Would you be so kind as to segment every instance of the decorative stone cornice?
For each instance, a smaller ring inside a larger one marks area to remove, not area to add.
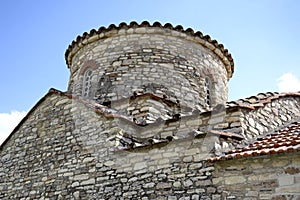
[[[72,59],[75,54],[84,46],[95,41],[118,35],[134,34],[157,33],[169,36],[184,38],[188,40],[193,41],[207,48],[213,52],[221,59],[225,66],[227,71],[227,78],[230,79],[234,71],[234,62],[232,56],[224,46],[211,38],[209,35],[203,35],[201,31],[194,32],[194,30],[190,28],[185,29],[180,25],[174,26],[169,23],[163,25],[159,22],[155,22],[151,25],[149,22],[145,21],[139,24],[134,21],[127,24],[123,22],[117,26],[113,24],[109,25],[107,28],[102,26],[98,30],[92,29],[89,33],[85,32],[81,36],[77,36],[76,40],[73,40],[67,49],[65,53],[65,59],[69,68],[72,64]]]

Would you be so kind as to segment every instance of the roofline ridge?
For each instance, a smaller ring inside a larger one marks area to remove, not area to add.
[[[2,143],[0,146],[0,150],[2,150],[2,149],[7,142],[9,141],[12,136],[22,125],[28,118],[36,109],[47,97],[53,93],[59,94],[63,94],[64,92],[61,91],[54,88],[50,88],[48,92],[41,98],[37,101],[37,102],[27,113],[17,125],[11,132],[8,136]]]
[[[249,109],[254,110],[257,108],[255,107],[262,107],[266,104],[278,99],[285,97],[300,97],[300,92],[280,92],[282,93],[276,92],[265,92],[263,93],[258,93],[257,95],[253,95],[245,98],[239,98],[241,99],[226,102],[226,106],[227,108],[234,107],[240,107]],[[259,101],[252,103],[248,100],[252,98],[255,98]],[[262,98],[258,96],[260,95],[264,95],[264,97]],[[249,102],[249,104],[245,103],[243,102]],[[235,105],[230,105],[230,104],[234,104]]]
[[[182,25],[178,25],[174,26],[168,22],[163,25],[157,21],[151,25],[148,21],[143,21],[140,23],[135,22],[137,21],[132,21],[128,24],[122,21],[117,27],[115,24],[111,24],[107,27],[101,26],[98,30],[94,29],[91,29],[90,32],[85,32],[81,35],[78,35],[75,40],[73,40],[66,50],[65,53],[65,58],[68,69],[72,63],[72,58],[75,53],[84,46],[95,41],[105,38],[109,37],[108,32],[113,31],[118,31],[121,29],[140,28],[144,27],[153,28],[169,29],[170,30],[179,32],[184,33],[189,36],[203,40],[201,44],[202,45],[210,50],[218,56],[222,61],[226,67],[228,75],[228,79],[231,78],[234,71],[234,62],[232,57],[228,50],[229,49],[225,49],[223,44],[219,44],[216,39],[211,39],[210,35],[205,35],[200,31],[195,32],[192,28],[188,28],[184,29]],[[74,52],[72,56],[72,51],[76,51]],[[119,34],[118,32],[114,34]],[[199,43],[201,41],[196,41]]]

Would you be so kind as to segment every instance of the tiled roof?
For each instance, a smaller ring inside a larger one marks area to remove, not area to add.
[[[264,155],[281,153],[285,152],[289,152],[300,151],[300,121],[291,124],[286,127],[279,130],[273,133],[257,139],[256,141],[249,145],[245,147],[238,149],[232,150],[228,152],[223,156],[210,158],[209,160],[212,161],[225,160],[244,157],[250,157]]]
[[[283,129],[259,139],[253,144],[243,148],[230,151],[225,155],[220,157],[216,157],[209,159],[212,161],[236,158],[241,157],[270,154],[281,152],[297,151],[300,150],[300,122],[297,122]],[[136,125],[131,117],[118,114],[116,111],[100,104],[96,103],[95,101],[89,100],[72,95],[66,92],[62,92],[58,90],[51,88],[47,94],[42,98],[38,102],[27,114],[4,142],[0,146],[0,151],[4,145],[26,120],[31,113],[51,94],[56,94],[68,97],[68,98],[73,99],[89,107],[102,116],[109,118],[119,118],[127,121],[134,126]],[[254,109],[258,106],[263,106],[266,102],[270,102],[275,99],[288,96],[295,97],[300,97],[300,93],[280,93],[282,94],[274,93],[261,93],[256,96],[233,102],[227,102],[227,108],[234,107],[244,107]],[[127,148],[124,149],[130,149],[147,147],[158,144],[166,144],[171,141],[179,139],[171,136],[166,138],[138,138],[125,136],[120,139],[125,141]],[[196,130],[190,134],[194,138],[200,138],[204,137],[208,134],[213,134],[221,136],[219,137],[231,138],[237,140],[242,140],[243,138],[237,134],[213,130],[206,133]],[[196,115],[208,113],[211,111],[204,111],[206,112],[194,113]],[[158,96],[154,96],[154,98],[161,98]],[[256,98],[256,102],[252,100]]]
[[[267,92],[265,93],[260,93],[254,96],[249,97],[247,98],[241,99],[234,101],[227,102],[226,105],[227,108],[236,107],[240,107],[244,108],[253,109],[253,110],[257,108],[262,107],[266,104],[283,97],[300,97],[300,92],[279,93],[277,92]]]
[[[82,36],[77,36],[76,40],[73,40],[65,52],[65,56],[66,62],[69,67],[71,66],[72,51],[75,49],[79,49],[83,46],[99,39],[108,37],[110,33],[108,32],[116,32],[113,34],[118,34],[118,30],[122,29],[125,30],[132,28],[136,29],[137,28],[145,27],[156,28],[167,29],[175,31],[186,34],[198,39],[197,41],[201,41],[202,45],[210,49],[218,55],[223,61],[226,66],[228,66],[231,71],[229,75],[229,79],[231,77],[234,71],[234,62],[232,57],[228,50],[224,48],[224,45],[220,44],[215,40],[212,40],[209,35],[203,35],[201,31],[194,32],[194,30],[190,28],[184,29],[180,24],[174,27],[171,23],[167,23],[163,25],[159,22],[155,22],[151,25],[148,21],[144,21],[140,24],[134,21],[127,24],[124,21],[117,26],[113,24],[109,25],[107,28],[102,26],[97,30],[93,29],[88,33],[84,32]],[[224,60],[225,57],[226,63]],[[108,33],[108,35],[104,34]]]

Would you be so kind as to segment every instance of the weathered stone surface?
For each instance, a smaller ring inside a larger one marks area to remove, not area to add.
[[[84,163],[88,163],[93,161],[95,158],[93,157],[88,157],[84,158],[82,162]]]
[[[82,181],[80,185],[91,185],[95,184],[95,179],[93,178],[91,179],[89,179],[85,181]]]
[[[241,183],[245,183],[246,180],[244,176],[230,176],[232,177],[227,177],[225,180],[225,184],[229,185],[234,184]]]
[[[291,174],[286,173],[281,164],[277,165],[274,163],[278,162],[285,163],[285,169],[291,169],[293,165],[292,163],[296,161],[300,164],[300,160],[298,159],[299,153],[286,155],[274,155],[264,158],[240,159],[224,162],[216,163],[216,169],[213,173],[214,178],[212,180],[213,185],[217,187],[222,187],[222,191],[227,191],[227,196],[230,196],[234,194],[238,196],[242,199],[272,199],[273,196],[287,194],[287,193],[294,194],[299,193],[300,190],[295,188],[300,185],[300,180],[296,181],[296,177],[300,174],[297,170]],[[240,192],[237,194],[233,193],[236,189]]]
[[[279,186],[293,185],[295,182],[295,177],[292,175],[288,176],[290,175],[286,175],[278,177]],[[300,192],[300,189],[299,190]]]
[[[107,161],[104,163],[104,165],[109,167],[114,165],[115,164],[114,161],[109,161],[111,160]]]
[[[207,106],[206,98],[211,97],[210,104],[215,105],[219,103],[225,103],[227,99],[227,74],[225,66],[222,60],[215,54],[211,54],[209,49],[205,48],[197,43],[172,35],[166,35],[162,32],[159,34],[151,34],[151,39],[140,32],[136,32],[133,38],[131,34],[122,34],[117,37],[109,37],[104,40],[99,40],[89,44],[85,48],[90,49],[88,59],[83,49],[77,52],[72,59],[72,71],[69,87],[69,91],[73,92],[77,95],[81,95],[84,88],[82,84],[84,73],[90,66],[93,72],[91,85],[89,94],[91,98],[95,97],[100,101],[117,100],[121,97],[130,97],[137,90],[145,90],[145,86],[154,83],[149,89],[153,92],[160,95],[165,94],[168,98],[178,100],[184,104],[194,107],[198,105],[203,107]],[[206,93],[205,77],[211,79],[209,88],[218,88]],[[96,80],[114,80],[114,84],[106,84],[106,82]],[[109,49],[99,47],[109,46]],[[137,28],[139,31],[144,29]]]
[[[156,186],[157,189],[165,189],[170,188],[173,186],[169,183],[158,183]]]
[[[136,28],[132,27],[127,30],[120,29],[86,38],[78,44],[76,52],[72,58],[71,75],[68,93],[55,92],[47,94],[36,106],[0,150],[0,199],[177,199],[257,199],[284,198],[298,198],[300,180],[299,175],[299,153],[272,155],[247,159],[237,159],[212,163],[205,161],[209,156],[223,155],[225,151],[239,147],[255,138],[296,119],[300,111],[299,98],[285,98],[272,101],[257,109],[239,108],[225,110],[225,106],[211,107],[220,104],[225,104],[227,97],[227,74],[220,50],[209,42],[206,46],[200,45],[208,42],[200,38],[196,39],[183,31],[178,31],[156,27],[148,29],[144,27]],[[121,34],[112,37],[116,32]],[[218,132],[210,131],[217,128]],[[78,48],[86,43],[84,48]],[[92,74],[87,75],[90,69]]]
[[[87,174],[78,174],[80,175],[75,175],[74,178],[74,180],[85,180],[89,178],[89,175]]]

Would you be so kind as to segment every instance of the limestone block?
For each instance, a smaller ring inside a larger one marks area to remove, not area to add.
[[[229,176],[231,177],[226,177],[225,182],[225,184],[232,185],[230,184],[234,184],[245,183],[246,179],[244,176]]]
[[[278,177],[278,181],[280,186],[293,185],[295,181],[294,178],[295,180],[294,176],[290,175],[284,175],[286,176],[282,176]]]
[[[261,194],[259,195],[259,199],[265,200],[263,199],[267,200],[271,199],[271,194]]]
[[[173,183],[173,186],[177,188],[181,187],[182,186],[180,181],[177,181]]]
[[[73,194],[74,199],[77,199],[75,200],[80,199],[80,192],[79,191],[75,191]]]
[[[173,187],[172,186],[172,184],[170,183],[159,182],[156,186],[157,189],[165,189]]]
[[[193,181],[189,179],[185,181],[184,180],[183,185],[186,187],[191,187],[193,185]]]
[[[179,198],[175,197],[177,196],[169,195],[167,199],[168,200],[177,200]]]
[[[85,180],[89,179],[89,175],[87,174],[79,174],[75,175],[73,179],[76,180]]]
[[[105,166],[110,167],[114,165],[116,163],[114,161],[108,160],[110,161],[106,161],[104,164]]]
[[[287,193],[287,194],[291,193],[292,194],[300,194],[300,184],[298,183],[299,184],[288,185],[279,187],[275,189],[276,193],[281,194]],[[287,182],[289,182],[288,180]]]
[[[217,177],[219,178],[214,178],[213,177],[212,182],[214,185],[221,184],[223,183],[224,179],[223,177]]]
[[[147,167],[147,162],[140,162],[135,164],[133,169],[135,170],[139,170],[143,169]]]
[[[147,183],[143,185],[143,188],[153,188],[155,185],[155,183],[151,182],[152,183]]]
[[[165,152],[167,153],[163,153],[163,157],[167,158],[174,157],[178,157],[178,153],[176,152]]]
[[[199,169],[203,166],[202,163],[194,163],[189,165],[189,169],[193,170],[198,169]]]
[[[80,185],[94,185],[95,184],[95,180],[96,179],[92,178],[81,182]]]
[[[82,163],[86,163],[94,161],[96,159],[93,157],[87,157],[83,159]]]
[[[209,179],[207,180],[200,180],[196,182],[196,186],[200,186],[200,187],[212,185],[212,181]]]
[[[208,121],[209,122],[207,123],[211,125],[219,123],[224,122],[224,116],[219,116],[217,117],[213,117]]]

